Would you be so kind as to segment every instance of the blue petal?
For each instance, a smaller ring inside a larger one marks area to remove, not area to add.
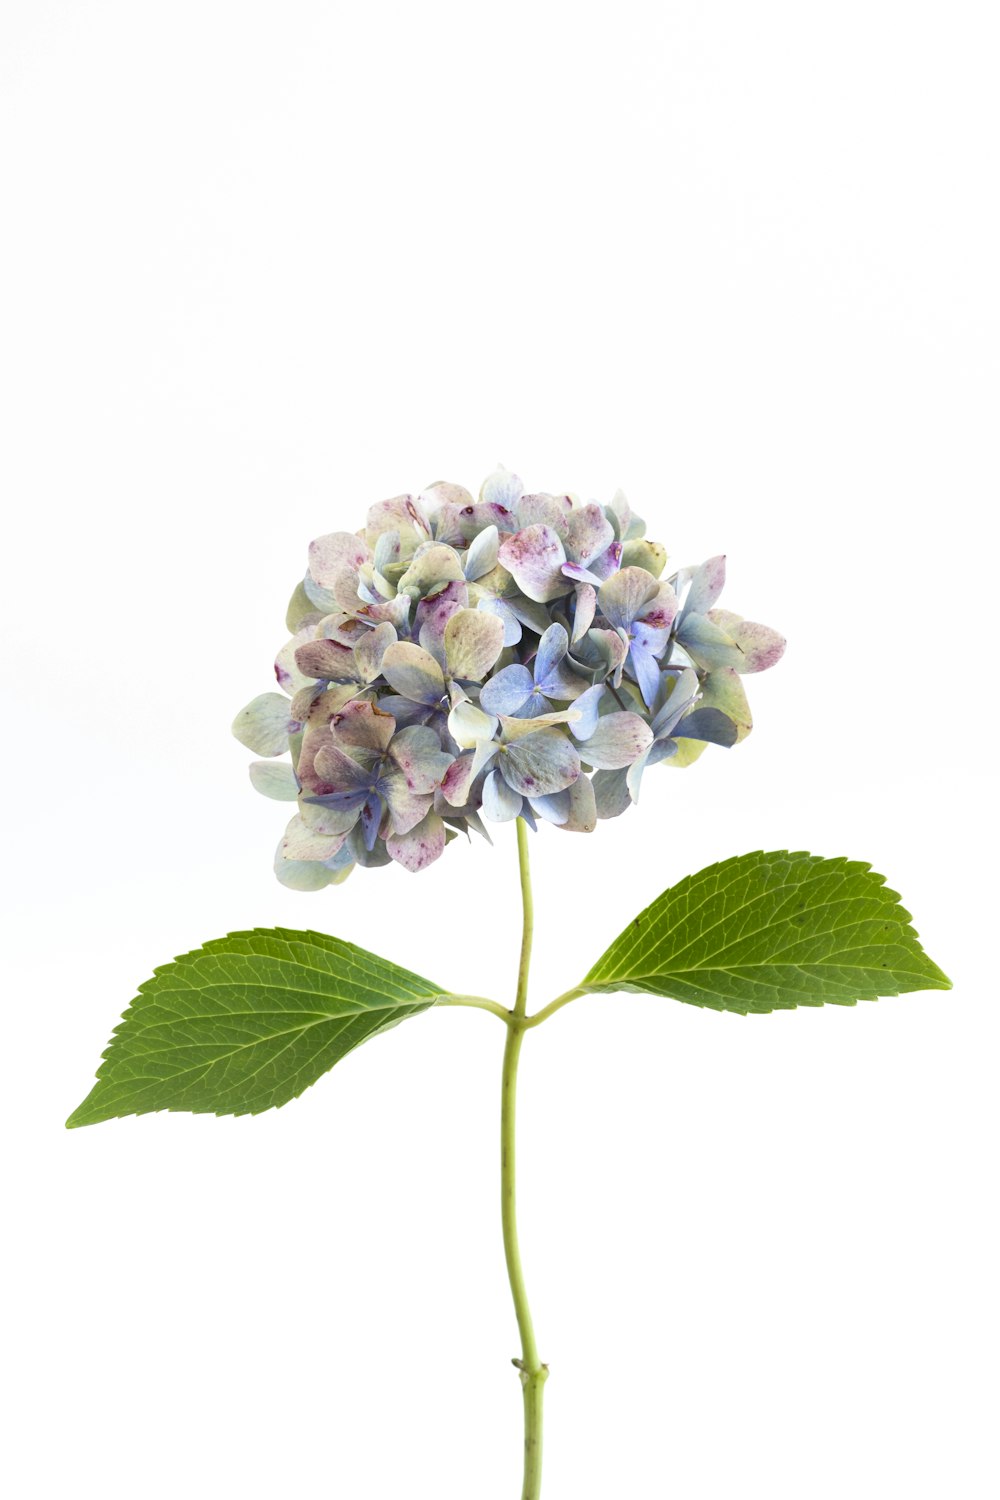
[[[480,692],[480,706],[490,714],[516,714],[530,698],[534,686],[531,673],[525,666],[516,663],[502,669],[487,681]]]

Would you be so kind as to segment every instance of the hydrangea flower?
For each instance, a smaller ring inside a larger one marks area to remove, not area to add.
[[[415,872],[428,867],[457,835],[521,817],[534,828],[540,819],[566,831],[588,831],[636,803],[647,767],[690,765],[708,744],[732,747],[753,727],[741,677],[774,665],[786,644],[774,630],[716,606],[726,577],[723,556],[665,575],[667,557],[620,492],[606,505],[565,494],[526,493],[519,477],[501,467],[484,482],[478,497],[446,481],[373,505],[360,532],[333,532],[310,543],[307,573],[292,595],[286,622],[291,635],[274,660],[278,688],[254,698],[233,722],[234,735],[261,758],[250,766],[251,782],[266,797],[298,804],[274,857],[277,877],[291,888],[313,890],[342,881],[356,865],[371,867],[394,861]]]

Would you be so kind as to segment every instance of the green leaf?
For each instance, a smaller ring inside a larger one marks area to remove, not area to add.
[[[277,928],[229,934],[156,970],[130,1005],[103,1056],[96,1086],[66,1122],[69,1129],[120,1116],[163,1110],[252,1115],[289,1102],[360,1043],[428,1007],[446,993],[437,985],[351,944],[322,934]]]
[[[910,991],[951,988],[951,982],[924,952],[896,893],[866,864],[841,858],[827,859],[801,852],[755,852],[714,864],[668,889],[624,930],[590,971],[580,991],[643,991],[706,1007],[746,1014],[828,1003],[847,1005]]]

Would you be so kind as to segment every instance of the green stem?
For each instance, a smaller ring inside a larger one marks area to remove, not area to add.
[[[538,1500],[541,1490],[542,1434],[542,1395],[548,1369],[540,1364],[521,1262],[516,1219],[516,1088],[518,1064],[525,1026],[528,978],[533,932],[533,913],[526,824],[518,818],[517,832],[523,923],[517,993],[513,1011],[508,1014],[508,1031],[503,1061],[501,1115],[501,1213],[505,1259],[521,1344],[521,1358],[514,1361],[522,1382],[524,1409],[524,1470],[522,1500]]]

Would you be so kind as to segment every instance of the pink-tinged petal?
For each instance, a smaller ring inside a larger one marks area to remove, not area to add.
[[[309,573],[314,582],[324,589],[334,589],[338,578],[346,572],[355,572],[364,564],[371,560],[371,553],[364,539],[348,532],[335,532],[316,539],[309,545]]]
[[[499,545],[499,534],[496,525],[491,525],[478,534],[471,542],[463,559],[463,571],[467,580],[476,580],[483,577],[493,571],[497,565]]]
[[[602,584],[598,592],[598,603],[600,611],[613,627],[627,632],[640,612],[659,595],[661,585],[644,569],[630,566],[616,573]]]
[[[522,796],[510,787],[498,771],[491,771],[483,783],[483,798],[482,809],[484,816],[492,822],[500,823],[510,821],[518,816],[522,808]]]
[[[300,725],[290,717],[290,705],[288,699],[279,693],[273,692],[259,695],[241,710],[233,722],[232,731],[238,741],[259,756],[277,756],[287,752],[289,735],[298,731]]]
[[[356,749],[370,752],[376,756],[385,753],[396,730],[396,721],[392,715],[381,710],[378,706],[362,700],[355,700],[345,706],[331,727],[337,743],[349,750]]]
[[[445,848],[446,838],[445,824],[437,814],[431,810],[422,821],[404,835],[392,834],[386,839],[386,848],[393,859],[412,873],[418,873],[437,860]]]
[[[447,802],[454,807],[463,807],[467,805],[473,781],[473,754],[466,752],[453,760],[442,781],[440,790]]]
[[[513,532],[518,527],[514,513],[502,504],[494,502],[488,503],[478,502],[464,507],[458,514],[458,522],[465,540],[470,542],[485,529],[491,526],[496,526],[501,534]]]
[[[580,640],[590,628],[595,617],[596,611],[597,596],[595,588],[591,584],[584,582],[577,589],[571,641],[573,645]]]
[[[602,554],[592,561],[589,570],[591,577],[603,582],[619,570],[622,564],[623,546],[620,542],[614,541]]]
[[[533,525],[517,532],[503,543],[499,550],[500,564],[510,572],[522,593],[537,603],[545,603],[570,591],[571,583],[562,574],[562,566],[567,560],[562,541],[555,531],[544,525]]]
[[[402,771],[391,771],[380,779],[379,788],[389,810],[392,830],[397,834],[407,834],[421,822],[433,805],[433,793],[419,793],[409,786]]]
[[[274,663],[275,676],[281,690],[291,698],[319,675],[304,670],[297,664],[297,652],[300,646],[313,640],[315,631],[306,627],[303,631],[285,643],[277,653]]]
[[[294,661],[299,673],[299,684],[305,678],[346,681],[359,680],[356,668],[354,650],[330,639],[308,641],[295,647]]]
[[[699,614],[685,613],[676,630],[676,638],[691,661],[699,668],[708,671],[729,667],[739,671],[743,670],[743,652],[730,631],[719,623]]]
[[[325,861],[334,857],[341,850],[346,838],[346,833],[330,836],[318,832],[308,824],[297,814],[288,824],[280,846],[282,858],[295,861]]]
[[[473,495],[463,486],[445,481],[435,481],[418,497],[426,514],[434,514],[441,506],[452,506],[460,510],[473,502]]]
[[[657,591],[640,609],[637,619],[647,630],[660,630],[668,632],[673,623],[678,611],[678,600],[670,582],[659,582],[657,586]]]
[[[399,641],[390,646],[384,654],[382,661],[382,673],[396,693],[415,702],[431,706],[439,702],[445,693],[444,677],[440,666],[431,654],[420,647],[409,642]]]
[[[329,796],[338,794],[348,796],[369,791],[374,778],[374,771],[370,765],[364,765],[347,753],[329,737],[318,747],[314,756],[313,767],[316,786],[315,795]]]
[[[582,773],[565,794],[569,800],[569,809],[566,821],[558,826],[564,831],[573,832],[592,832],[596,828],[597,814],[595,794],[591,779]]]
[[[413,725],[397,732],[389,746],[389,757],[396,765],[412,791],[421,794],[430,794],[439,786],[453,761],[453,756],[443,750],[437,734],[429,726]]]
[[[566,520],[565,533],[566,549],[569,559],[587,568],[615,541],[614,530],[600,506],[592,502],[571,513]]]
[[[353,656],[358,678],[365,683],[372,683],[380,675],[382,660],[385,652],[397,639],[395,628],[389,622],[384,622],[365,632],[354,647]]]
[[[619,489],[615,494],[606,510],[615,530],[616,539],[623,542],[627,538],[632,520],[631,508],[623,490]]]
[[[250,763],[249,772],[251,783],[259,793],[273,800],[290,802],[296,800],[298,795],[298,784],[292,767],[288,762],[258,761]]]
[[[572,501],[568,495],[555,496],[544,492],[522,496],[517,505],[517,516],[518,526],[522,528],[532,525],[546,525],[562,537],[565,537],[566,528],[572,508]]]
[[[498,764],[504,778],[515,790],[528,797],[544,796],[560,791],[573,784],[581,773],[579,756],[576,749],[567,737],[557,729],[545,729],[508,743],[502,747]]]
[[[684,603],[685,612],[706,615],[714,606],[724,587],[726,576],[726,555],[718,555],[711,558],[693,570],[690,585]]]
[[[369,508],[366,521],[365,538],[369,546],[374,548],[380,535],[385,532],[397,532],[400,539],[400,556],[405,559],[411,556],[419,544],[429,539],[431,534],[430,524],[418,501],[411,495],[400,495],[392,499],[376,503]]]
[[[638,714],[627,711],[611,712],[599,719],[597,727],[583,747],[582,754],[587,763],[597,769],[618,769],[628,766],[649,748],[653,741],[652,729]]]
[[[503,650],[504,634],[503,622],[496,616],[481,610],[462,609],[451,615],[445,626],[444,640],[448,669],[452,677],[465,681],[479,682],[486,676]]]
[[[498,465],[497,469],[483,482],[480,493],[480,503],[500,505],[513,512],[523,493],[523,484],[520,478],[502,465]]]
[[[777,663],[784,653],[787,640],[776,631],[759,623],[738,619],[727,612],[713,610],[708,618],[715,624],[719,624],[732,637],[742,654],[742,661],[729,663],[740,673],[752,673],[765,670]]]
[[[451,710],[448,717],[448,730],[457,745],[464,749],[473,749],[482,741],[491,741],[496,733],[499,721],[497,717],[484,711],[476,705],[467,700],[456,704]]]

